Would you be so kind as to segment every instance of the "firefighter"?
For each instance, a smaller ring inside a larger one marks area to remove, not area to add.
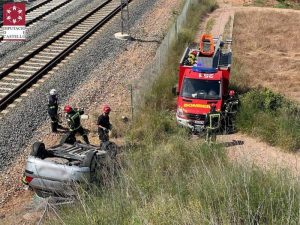
[[[192,51],[189,55],[189,59],[190,65],[194,65],[196,63],[197,57],[197,52],[196,51]]]
[[[48,100],[48,113],[51,119],[51,128],[52,132],[56,133],[58,128],[62,128],[60,124],[59,126],[58,108],[58,100],[57,91],[55,89],[51,89],[50,92],[50,94]]]
[[[225,101],[224,105],[225,123],[226,132],[234,132],[235,128],[234,124],[235,120],[235,117],[238,110],[238,108],[240,104],[239,100],[236,96],[234,90],[230,90],[228,99]]]
[[[84,114],[84,113],[83,109],[78,109],[74,108],[74,110],[71,106],[67,105],[64,108],[64,110],[66,114],[67,121],[69,126],[69,130],[72,136],[73,134],[75,138],[76,133],[79,133],[83,138],[87,145],[88,144],[89,144],[88,136],[87,135],[84,128],[81,126],[80,117],[80,116]]]
[[[193,51],[189,53],[186,63],[189,65],[194,65],[196,63],[197,57],[197,51]]]
[[[100,147],[101,147],[103,143],[108,141],[109,139],[109,130],[111,130],[112,126],[110,123],[109,116],[109,112],[110,114],[111,108],[107,105],[103,105],[102,109],[102,113],[98,118],[97,122],[98,130],[98,134],[100,142]]]
[[[207,128],[206,140],[209,144],[216,141],[216,136],[217,132],[220,127],[220,119],[221,117],[220,112],[216,111],[216,106],[213,102],[210,107],[211,108],[209,113],[206,115],[205,124],[206,130]]]
[[[237,112],[239,104],[240,104],[238,97],[236,97],[235,92],[234,90],[230,90],[229,92],[229,96],[227,100],[226,100],[224,104],[225,108],[225,111],[230,112]]]

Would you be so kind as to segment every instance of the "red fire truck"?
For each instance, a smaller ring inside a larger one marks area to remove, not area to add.
[[[186,127],[195,128],[199,131],[205,130],[204,123],[207,114],[210,110],[210,105],[215,102],[217,111],[222,111],[224,102],[228,96],[228,88],[230,75],[231,57],[231,41],[222,41],[222,36],[215,38],[207,34],[202,34],[199,45],[187,48],[180,62],[179,71],[178,82],[176,90],[178,96],[177,101],[177,111],[176,115],[177,123]]]

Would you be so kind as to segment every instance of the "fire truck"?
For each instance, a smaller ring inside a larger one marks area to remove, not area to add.
[[[215,102],[216,106],[216,110],[222,112],[224,106],[224,102],[228,97],[229,90],[228,90],[230,74],[231,60],[232,56],[231,49],[231,40],[222,41],[222,36],[215,38],[208,34],[203,34],[200,39],[200,43],[195,46],[195,43],[189,47],[187,47],[181,59],[179,67],[178,83],[173,91],[178,95],[177,100],[177,107],[176,118],[179,125],[195,129],[200,132],[205,129],[204,123],[207,114],[210,110],[210,105]]]

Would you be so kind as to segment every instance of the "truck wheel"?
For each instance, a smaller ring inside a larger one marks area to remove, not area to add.
[[[83,167],[89,167],[90,169],[90,182],[96,182],[99,178],[98,173],[101,169],[98,160],[97,161],[96,151],[91,150],[91,151],[88,152],[82,164]]]
[[[68,132],[68,133],[64,135],[60,141],[60,144],[66,144],[64,143],[69,144],[74,144],[76,142],[76,138],[75,138],[74,134],[73,134],[70,132]]]
[[[47,151],[46,151],[44,143],[40,142],[35,142],[32,147],[32,150],[30,154],[32,156],[43,159],[47,156]]]

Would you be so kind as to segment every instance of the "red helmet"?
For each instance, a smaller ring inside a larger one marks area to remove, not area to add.
[[[72,111],[72,107],[70,105],[66,105],[64,108],[64,112],[68,113]]]
[[[197,52],[198,51],[194,50],[190,53],[196,56],[197,54]]]
[[[111,109],[108,105],[103,105],[103,108],[102,109],[104,113],[108,113],[112,110]]]
[[[235,95],[235,91],[234,90],[230,90],[229,92],[229,96],[231,96],[231,97]]]

